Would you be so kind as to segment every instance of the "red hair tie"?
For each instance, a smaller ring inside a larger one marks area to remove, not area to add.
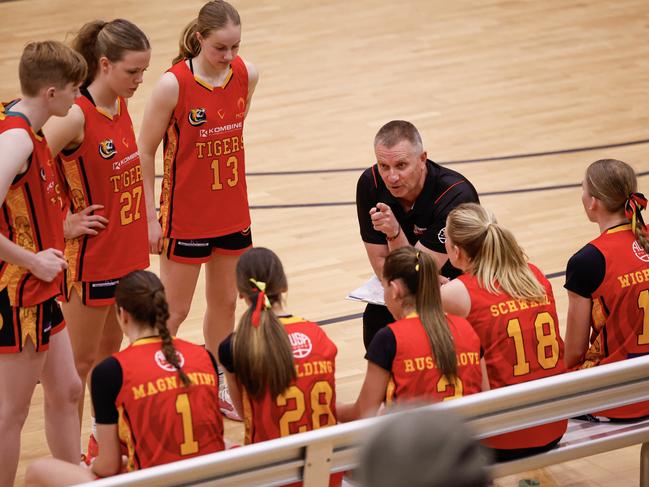
[[[648,201],[642,193],[633,192],[629,195],[626,201],[624,209],[625,211],[625,216],[631,221],[632,231],[635,233],[638,220],[642,226],[646,227],[641,214],[642,210],[646,209]]]
[[[264,307],[264,305],[266,298],[264,291],[260,291],[256,296],[255,308],[252,314],[251,321],[253,327],[257,328],[260,323],[261,312]]]

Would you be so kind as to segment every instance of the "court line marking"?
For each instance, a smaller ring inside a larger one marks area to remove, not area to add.
[[[440,165],[455,165],[485,162],[503,161],[515,159],[520,159],[585,152],[638,145],[649,143],[649,139],[640,139],[631,141],[592,146],[536,152],[517,154],[497,156],[478,158],[454,160],[439,162]],[[352,172],[362,172],[370,166],[365,167],[343,168],[319,169],[293,170],[285,171],[254,171],[246,173],[246,177],[261,176],[276,176],[337,173]],[[162,178],[162,175],[155,175],[157,179]]]

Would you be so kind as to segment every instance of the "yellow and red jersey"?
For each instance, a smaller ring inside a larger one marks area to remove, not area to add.
[[[146,208],[141,166],[132,123],[124,99],[118,98],[118,111],[113,117],[94,104],[87,90],[76,102],[83,112],[85,120],[83,143],[71,152],[63,151],[59,154],[63,173],[66,181],[72,211],[76,213],[93,204],[102,204],[104,208],[94,213],[108,218],[108,225],[95,236],[85,235],[66,241],[65,251],[69,266],[66,278],[68,287],[79,281],[98,281],[121,277],[134,270],[143,269],[149,266]]]
[[[13,129],[21,129],[27,132],[33,144],[33,151],[28,161],[27,171],[15,177],[10,186],[2,206],[2,214],[0,218],[0,230],[5,237],[25,249],[35,253],[50,248],[54,248],[63,251],[64,247],[63,231],[64,211],[64,201],[61,184],[56,172],[50,150],[42,133],[34,132],[27,118],[22,113],[10,111],[17,101],[0,107],[0,133]],[[28,307],[37,305],[61,293],[63,273],[59,274],[52,282],[45,282],[38,279],[25,268],[6,262],[0,261],[0,290],[7,288],[11,307]]]
[[[248,71],[242,59],[238,57],[231,62],[230,72],[221,86],[212,86],[193,74],[191,60],[179,62],[168,70],[178,79],[179,88],[178,101],[172,115],[164,140],[164,172],[160,205],[160,218],[164,236],[179,239],[210,238],[229,234],[243,230],[250,226],[250,220],[245,173],[243,130],[248,92]]]
[[[122,368],[122,385],[115,401],[118,412],[118,429],[120,439],[128,449],[128,471],[140,469],[224,450],[223,423],[218,400],[218,378],[213,362],[204,348],[179,339],[173,339],[182,369],[193,382],[189,387],[183,386],[175,368],[167,362],[161,349],[161,339],[157,337],[139,339],[126,349],[113,355]]]
[[[606,231],[590,243],[601,252],[605,260],[605,270],[604,279],[592,295],[593,305],[593,326],[598,320],[602,326],[594,326],[596,332],[593,337],[597,342],[600,358],[599,363],[604,364],[649,354],[649,256],[636,240],[630,224],[615,227]],[[633,418],[649,415],[649,401],[599,412],[598,415],[616,418]]]
[[[545,299],[541,303],[524,300],[518,300],[502,292],[494,294],[482,287],[474,275],[464,274],[457,278],[465,285],[471,300],[471,309],[467,318],[480,338],[484,353],[484,357],[491,389],[564,373],[564,345],[559,332],[559,323],[551,285],[538,268],[529,263],[530,269],[546,291]],[[562,435],[566,431],[567,421],[557,422],[490,438],[484,441],[493,448],[516,449],[546,445]]]
[[[296,317],[280,318],[284,326],[292,347],[297,378],[284,393],[273,398],[268,391],[260,398],[252,398],[243,391],[244,418],[246,431],[245,440],[246,444],[255,443],[336,424],[335,360],[338,349],[317,324]]]
[[[481,351],[479,338],[465,319],[447,314],[447,323],[453,337],[457,359],[457,377],[449,380],[437,367],[435,359],[432,353],[429,339],[417,313],[413,313],[407,317],[388,325],[395,337],[396,351],[392,365],[391,378],[387,393],[387,401],[401,404],[411,401],[423,401],[434,402],[452,399],[481,391],[482,374],[480,364]]]

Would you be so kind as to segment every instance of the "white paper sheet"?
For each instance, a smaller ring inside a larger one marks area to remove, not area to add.
[[[376,276],[373,276],[361,286],[349,293],[346,298],[350,300],[363,302],[381,305],[385,305],[383,288],[380,281]]]

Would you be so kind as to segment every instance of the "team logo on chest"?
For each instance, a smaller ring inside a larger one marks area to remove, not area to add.
[[[292,347],[293,356],[296,358],[305,358],[311,353],[312,349],[312,343],[309,337],[303,333],[297,332],[293,332],[288,335],[290,343]]]
[[[203,108],[195,108],[190,110],[188,116],[188,120],[191,126],[198,126],[204,124],[206,121],[206,110]]]
[[[98,148],[100,156],[105,159],[111,159],[116,153],[115,145],[112,139],[107,139],[99,143],[99,148]]]
[[[162,369],[169,372],[175,372],[176,368],[170,363],[166,359],[163,352],[159,349],[154,356],[155,363]],[[185,361],[183,356],[180,351],[176,351],[176,355],[179,363],[179,367],[183,367]]]

